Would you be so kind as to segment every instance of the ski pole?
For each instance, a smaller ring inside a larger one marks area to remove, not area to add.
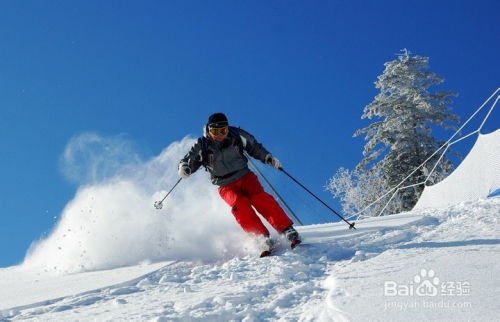
[[[286,174],[289,177],[300,186],[315,198],[326,207],[345,222],[349,225],[349,229],[356,229],[354,225],[356,224],[353,222],[351,223],[348,221],[342,216],[318,197],[306,187],[291,175],[285,170],[281,167],[280,166],[279,170]]]
[[[180,182],[182,179],[183,178],[179,178],[179,179],[175,184],[165,196],[161,201],[157,201],[154,203],[154,207],[159,210],[160,209],[162,209],[163,203],[164,201],[168,196],[175,188]]]

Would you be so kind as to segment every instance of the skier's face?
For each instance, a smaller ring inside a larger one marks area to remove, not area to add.
[[[225,138],[227,137],[229,130],[227,126],[223,127],[209,127],[209,133],[212,139],[219,142],[224,141]]]

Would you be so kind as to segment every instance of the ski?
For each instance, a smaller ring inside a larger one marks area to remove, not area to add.
[[[272,252],[268,250],[265,250],[261,252],[260,257],[260,258],[267,257],[272,255]]]
[[[299,239],[294,239],[296,240],[292,240],[291,243],[291,249],[295,249],[302,241]]]
[[[279,247],[280,245],[280,243],[276,241],[273,241],[272,246],[270,246],[270,249],[266,250],[264,250],[261,252],[259,257],[261,258],[271,256],[275,256],[280,254],[276,253],[276,251],[283,247]],[[296,239],[298,240],[292,240],[290,244],[290,246],[291,250],[295,250],[300,244],[304,245],[300,239]]]

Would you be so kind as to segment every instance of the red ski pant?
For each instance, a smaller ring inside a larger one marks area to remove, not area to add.
[[[252,207],[253,206],[271,225],[277,231],[281,233],[293,223],[271,195],[264,191],[255,173],[249,172],[237,181],[225,186],[219,187],[219,194],[227,204],[232,207],[232,213],[239,224],[245,232],[260,235],[269,236],[269,232],[260,219]]]

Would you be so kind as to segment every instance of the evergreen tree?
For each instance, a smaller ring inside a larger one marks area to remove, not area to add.
[[[444,143],[432,136],[432,126],[437,126],[445,128],[453,128],[453,124],[459,120],[458,116],[450,113],[451,96],[456,96],[456,93],[451,91],[429,92],[429,87],[442,83],[443,78],[429,71],[429,57],[413,56],[405,48],[397,59],[386,63],[384,72],[375,83],[376,88],[380,90],[374,101],[365,107],[362,117],[370,119],[376,117],[382,119],[356,132],[354,136],[365,135],[366,144],[363,153],[365,157],[357,166],[357,170],[381,171],[388,186],[393,187],[397,185],[410,174],[413,170],[424,162]],[[423,189],[423,185],[419,185],[397,192],[403,204],[401,211],[410,210],[416,203]],[[404,186],[423,182],[438,160],[440,155],[436,155],[423,167],[414,173],[405,181]],[[453,168],[451,161],[445,156],[439,163],[428,183],[433,184],[443,179]]]
[[[430,92],[429,87],[442,83],[443,78],[429,71],[429,58],[411,55],[405,48],[397,59],[386,63],[384,72],[375,83],[380,92],[371,103],[364,108],[363,119],[378,119],[367,127],[356,131],[355,136],[365,135],[364,158],[352,172],[342,169],[331,179],[327,188],[335,197],[341,197],[344,209],[351,213],[361,210],[376,199],[374,195],[377,191],[380,195],[399,184],[403,180],[407,178],[402,187],[423,182],[439,160],[440,153],[433,157],[422,167],[411,175],[413,171],[425,161],[444,143],[437,140],[432,134],[433,127],[454,128],[453,124],[459,120],[457,116],[449,112],[451,97],[457,94],[451,91]],[[395,213],[412,209],[416,203],[423,189],[423,184],[400,190],[386,209],[386,213]],[[451,162],[445,155],[439,162],[427,183],[432,185],[443,179],[454,168]],[[371,207],[364,215],[378,215],[389,198],[383,198],[381,202]]]
[[[375,170],[369,171],[363,171],[356,169],[352,171],[345,168],[341,167],[334,176],[330,179],[326,189],[330,191],[334,197],[340,199],[342,206],[343,213],[350,216],[362,211],[364,216],[375,216],[379,214],[389,201],[391,194],[382,195],[390,189],[380,172]],[[387,213],[397,213],[401,208],[401,201],[397,195],[388,205],[386,209]]]

